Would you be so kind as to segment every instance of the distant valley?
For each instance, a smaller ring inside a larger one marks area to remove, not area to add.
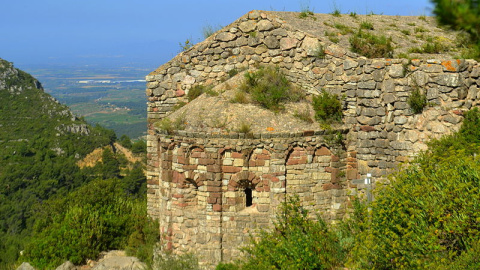
[[[84,117],[90,124],[99,124],[115,131],[118,137],[125,134],[131,138],[136,139],[146,134],[145,84],[144,78],[153,68],[123,66],[111,67],[80,65],[76,66],[58,65],[48,65],[46,66],[27,66],[23,68],[43,83],[46,92],[52,95],[62,103],[70,107],[75,114]]]

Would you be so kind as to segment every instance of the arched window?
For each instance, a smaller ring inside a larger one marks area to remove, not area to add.
[[[245,193],[245,199],[246,207],[248,207],[252,206],[253,202],[252,189],[248,187],[247,188],[246,187],[244,191]]]

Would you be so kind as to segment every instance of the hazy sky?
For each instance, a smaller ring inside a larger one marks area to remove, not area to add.
[[[135,63],[149,67],[158,66],[172,58],[180,50],[179,43],[189,39],[197,42],[202,39],[202,29],[207,26],[227,25],[251,10],[299,11],[305,6],[317,13],[331,13],[336,7],[343,13],[355,12],[359,14],[372,13],[390,15],[430,15],[432,6],[428,0],[404,0],[400,1],[368,0],[321,1],[289,0],[241,0],[237,1],[227,0],[175,0],[171,1],[151,0],[20,0],[14,1],[0,0],[0,58],[14,62],[19,68],[23,65],[66,62],[79,63]]]

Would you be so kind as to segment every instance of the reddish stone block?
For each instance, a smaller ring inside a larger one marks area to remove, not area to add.
[[[187,162],[186,158],[183,156],[177,156],[177,163],[184,164],[188,163]]]
[[[213,192],[211,193],[210,193],[209,197],[216,198],[221,198],[222,193],[218,192]]]
[[[243,169],[241,167],[229,166],[222,166],[222,171],[226,173],[234,173],[239,172]]]
[[[332,189],[333,185],[334,184],[328,183],[322,185],[323,190],[328,190]]]
[[[236,152],[232,152],[231,155],[232,158],[239,158],[243,159],[244,157],[243,153]]]
[[[272,157],[268,154],[258,154],[256,157],[257,160],[270,160],[271,158]]]
[[[219,204],[214,204],[213,207],[213,211],[218,212],[222,211],[222,206]]]
[[[203,158],[199,158],[198,160],[198,164],[201,165],[210,165],[215,164],[215,160],[213,159]]]
[[[461,110],[453,110],[452,112],[457,115],[462,116],[463,116],[464,112]]]
[[[212,204],[216,204],[217,202],[217,198],[209,197],[207,199],[207,203]]]
[[[357,169],[347,169],[346,172],[346,176],[348,180],[356,179],[359,178],[358,171]]]
[[[197,169],[197,165],[183,165],[182,168],[187,171],[192,171]]]
[[[255,162],[255,166],[265,166],[265,160],[258,160]]]
[[[279,182],[279,178],[275,177],[272,177],[271,180],[271,182]]]
[[[322,187],[324,190],[338,189],[341,189],[341,186],[337,184],[327,183],[325,184],[323,184]]]
[[[173,171],[169,170],[165,170],[164,172],[163,170],[162,176],[162,180],[165,182],[172,182],[173,178]]]
[[[207,165],[207,171],[209,172],[216,173],[220,173],[221,171],[221,166],[217,165]]]
[[[339,169],[333,169],[331,173],[331,181],[332,183],[336,183],[340,180],[338,178],[339,170]]]
[[[303,131],[303,136],[313,136],[314,135],[314,131],[312,130],[306,130],[308,131]]]
[[[182,194],[173,194],[173,198],[182,198],[185,196]]]
[[[173,171],[173,182],[176,183],[183,183],[185,179],[185,175],[182,173],[176,172],[178,171]]]
[[[157,179],[151,179],[147,181],[147,184],[150,185],[159,185],[159,180]]]
[[[252,167],[256,166],[256,161],[254,160],[249,160],[249,167]]]
[[[207,191],[210,192],[221,192],[221,187],[213,186],[207,186]]]
[[[365,126],[361,126],[360,129],[362,131],[370,132],[371,131],[375,131],[375,128],[373,126],[363,125]]]
[[[287,161],[286,165],[295,165],[299,164],[298,160],[291,158],[288,160]]]
[[[333,155],[331,157],[331,161],[333,162],[337,162],[341,159],[337,156]]]

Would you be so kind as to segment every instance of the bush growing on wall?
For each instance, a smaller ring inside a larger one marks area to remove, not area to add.
[[[328,123],[336,121],[340,121],[343,115],[342,110],[342,105],[338,97],[338,95],[332,94],[324,90],[323,89],[321,94],[313,97],[313,106],[315,113],[315,119],[323,123]]]
[[[242,91],[244,91],[250,94],[255,102],[268,109],[274,111],[278,111],[283,110],[285,102],[292,101],[299,101],[303,96],[301,92],[295,89],[278,67],[266,66],[261,66],[256,72],[246,72],[244,81],[240,87]]]

